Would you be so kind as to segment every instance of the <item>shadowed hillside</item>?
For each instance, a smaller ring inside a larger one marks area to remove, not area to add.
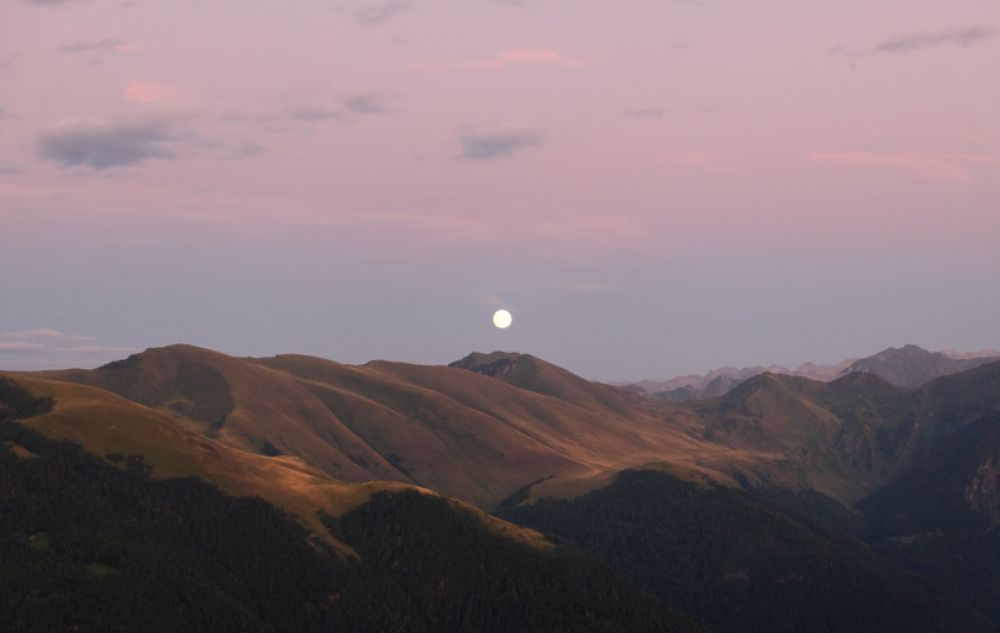
[[[1000,621],[1000,506],[1000,411],[994,411],[937,442],[924,458],[918,461],[898,479],[861,501],[858,506],[867,523],[867,537],[884,553],[958,594],[969,597],[972,603],[996,621]]]
[[[687,612],[720,633],[747,633],[759,631],[817,633],[876,632],[984,632],[997,630],[987,620],[930,585],[856,543],[830,535],[797,516],[742,492],[713,485],[685,483],[662,472],[624,472],[612,485],[571,500],[545,499],[503,511],[503,517],[559,536],[607,560],[633,580],[674,607]]]
[[[909,391],[898,388],[873,374],[854,373],[828,383],[766,373],[749,380],[721,398],[690,404],[704,422],[705,437],[722,444],[784,454],[790,467],[802,474],[804,485],[850,505],[903,473],[935,443],[1000,405],[1000,363],[994,363],[932,381],[920,389]]]

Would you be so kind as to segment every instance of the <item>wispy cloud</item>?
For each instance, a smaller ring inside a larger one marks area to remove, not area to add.
[[[27,340],[36,340],[40,339],[44,340],[65,339],[80,341],[96,341],[96,337],[84,337],[72,335],[68,335],[56,330],[44,328],[39,329],[25,330],[5,333],[0,335],[0,339]]]
[[[112,52],[128,52],[132,48],[122,41],[117,39],[104,39],[100,40],[85,40],[68,43],[59,47],[59,50],[66,53],[89,53]]]
[[[22,341],[0,341],[0,353],[7,353],[28,352],[43,349],[43,346],[35,343],[30,343]]]
[[[905,54],[913,51],[930,48],[952,46],[965,47],[994,38],[995,30],[991,28],[980,26],[969,27],[944,31],[919,33],[888,39],[871,48],[857,48],[847,45],[839,45],[830,49],[830,55],[844,58],[850,62],[852,68],[856,68],[861,59],[878,55],[889,54]]]
[[[264,153],[268,150],[266,146],[250,138],[235,136],[237,137],[220,137],[199,140],[193,145],[199,150],[212,157],[227,160],[236,160],[256,156]]]
[[[406,0],[386,0],[386,1],[375,4],[358,11],[355,15],[355,21],[366,26],[377,26],[385,23],[397,15],[412,8],[413,2]]]
[[[631,109],[623,111],[623,115],[628,118],[639,119],[656,119],[661,118],[669,112],[669,110],[665,108],[657,107],[655,108],[647,108]]]
[[[906,152],[818,152],[807,155],[809,159],[816,162],[841,164],[849,166],[887,168],[900,170],[936,180],[956,182],[971,182],[974,178],[973,167],[977,165],[998,165],[998,159],[992,155]]]
[[[298,107],[284,111],[284,118],[295,121],[307,122],[334,121],[342,121],[347,119],[347,115],[343,110],[321,107]]]
[[[881,53],[906,53],[911,51],[930,47],[945,46],[969,46],[975,43],[990,39],[995,35],[994,29],[978,26],[964,28],[938,32],[913,34],[883,41],[873,51]]]
[[[221,115],[224,120],[236,123],[244,123],[267,126],[273,131],[286,131],[290,129],[287,123],[350,122],[354,117],[386,113],[390,111],[385,95],[378,93],[366,93],[344,97],[339,103],[332,106],[323,104],[307,104],[290,106],[278,111],[253,113],[231,112]]]
[[[551,49],[514,49],[502,51],[490,59],[430,63],[418,62],[410,64],[411,69],[422,71],[449,70],[498,70],[517,65],[540,65],[570,67],[584,67],[590,65],[587,61],[579,59],[569,58]]]
[[[133,103],[149,104],[184,101],[190,96],[187,90],[176,84],[145,81],[131,80],[122,89],[122,98]]]
[[[0,333],[0,369],[44,369],[66,367],[96,366],[139,350],[130,347],[102,345],[97,337],[89,336],[71,335],[55,330],[43,328],[37,329]]]
[[[388,112],[388,108],[385,102],[385,96],[378,93],[369,93],[356,95],[345,98],[342,102],[345,108],[355,114],[376,114]]]
[[[140,117],[63,120],[39,132],[36,137],[37,150],[41,158],[55,162],[66,167],[85,166],[98,170],[140,164],[148,160],[169,159],[176,157],[173,145],[186,136],[184,125],[190,117],[173,113],[161,113]]]
[[[491,160],[510,157],[525,149],[541,145],[544,140],[544,135],[537,130],[504,126],[494,127],[468,127],[461,130],[458,138],[462,149],[460,156],[465,159],[478,160]]]

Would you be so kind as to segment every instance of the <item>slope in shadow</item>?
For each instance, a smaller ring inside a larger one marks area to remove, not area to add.
[[[660,472],[632,471],[623,473],[613,485],[572,500],[547,499],[501,513],[504,518],[559,536],[602,558],[672,606],[692,615],[719,633],[749,633],[753,631],[818,633],[875,632],[954,632],[995,631],[993,624],[912,574],[855,543],[831,535],[780,508],[740,491],[709,485],[690,484]]]

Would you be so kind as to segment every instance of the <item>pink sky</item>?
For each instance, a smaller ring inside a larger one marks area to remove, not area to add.
[[[999,347],[1000,244],[1000,3],[995,0],[746,3],[588,0],[323,2],[7,0],[0,7],[0,265],[7,272],[0,281],[0,334],[50,329],[95,338],[114,351],[184,340],[239,353],[309,352],[355,362],[376,356],[442,363],[472,350],[501,347],[536,353],[598,378],[650,377],[726,364],[835,360],[906,342],[949,348]],[[515,327],[501,336],[489,329],[488,312],[502,303],[515,312]],[[0,367],[29,363],[29,350],[10,347]]]

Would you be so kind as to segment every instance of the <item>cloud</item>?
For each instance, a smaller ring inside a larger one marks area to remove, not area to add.
[[[0,341],[0,353],[14,353],[27,352],[39,350],[44,348],[43,346],[38,344],[19,341]]]
[[[809,160],[825,163],[833,163],[861,167],[893,168],[923,176],[931,179],[955,182],[971,182],[973,178],[972,167],[976,165],[995,165],[999,163],[995,156],[976,154],[956,154],[909,152],[818,152],[808,155]]]
[[[55,330],[45,328],[10,332],[0,334],[0,369],[47,369],[59,367],[96,366],[138,351],[132,347],[102,345],[96,337],[65,334]]]
[[[50,339],[65,338],[68,336],[60,332],[55,330],[44,328],[38,329],[10,332],[0,335],[0,339],[28,340],[41,339]],[[90,337],[85,337],[89,340],[97,340]],[[80,337],[75,337],[78,341]]]
[[[839,45],[834,47],[829,51],[831,55],[843,57],[850,59],[854,59],[862,57],[866,54],[845,45]]]
[[[461,158],[476,160],[490,160],[509,157],[522,150],[543,144],[544,135],[536,130],[506,127],[466,127],[459,133],[459,142],[462,147]]]
[[[122,89],[122,97],[127,101],[146,104],[158,103],[181,100],[188,96],[187,92],[176,84],[131,80]]]
[[[213,157],[228,160],[238,160],[259,155],[267,151],[266,146],[252,139],[244,137],[217,138],[201,140],[196,143],[196,147]]]
[[[950,45],[961,46],[969,46],[975,43],[992,38],[995,33],[994,29],[975,26],[961,29],[932,33],[914,34],[884,41],[875,48],[875,52],[886,53],[906,53],[911,51],[929,47]]]
[[[436,63],[426,63],[420,62],[409,64],[412,69],[422,71],[474,69],[497,70],[516,65],[544,65],[568,67],[584,67],[590,65],[586,61],[578,59],[568,58],[555,51],[548,49],[513,49],[502,51],[490,59]]]
[[[351,112],[357,114],[371,114],[386,113],[388,109],[384,102],[384,95],[374,93],[369,94],[361,94],[345,98],[342,103]]]
[[[104,39],[102,40],[80,41],[68,43],[61,46],[59,50],[63,52],[70,53],[105,52],[125,52],[129,50],[129,46],[120,40],[114,39]]]
[[[122,346],[83,345],[85,346],[79,346],[58,348],[54,351],[76,354],[131,354],[140,351],[135,348]]]
[[[284,114],[284,118],[296,121],[309,122],[315,122],[332,120],[341,121],[347,118],[345,113],[342,110],[319,107],[305,107],[287,110]]]
[[[623,115],[628,118],[639,119],[654,119],[661,118],[669,112],[669,110],[665,108],[641,108],[639,109],[632,109],[624,111]]]
[[[386,0],[386,1],[373,5],[359,11],[355,15],[355,21],[366,26],[377,26],[385,23],[398,14],[406,11],[412,8],[413,2],[406,0]]]
[[[188,117],[163,113],[141,117],[64,120],[39,132],[36,137],[37,149],[41,158],[55,162],[66,167],[87,166],[97,170],[140,164],[148,160],[159,159],[171,159],[176,157],[171,145],[184,138],[183,124]]]
[[[290,130],[288,123],[319,123],[331,121],[336,122],[345,122],[350,121],[352,111],[347,103],[350,100],[344,99],[344,108],[321,105],[301,105],[287,108],[277,111],[252,113],[240,112],[230,112],[222,114],[222,119],[230,122],[248,124],[279,132]],[[372,108],[376,107],[374,103],[368,104],[358,102],[355,106],[354,112],[365,112],[364,108],[369,108],[368,112],[381,112]]]

